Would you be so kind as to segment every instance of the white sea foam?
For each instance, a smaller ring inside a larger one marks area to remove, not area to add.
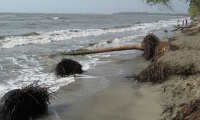
[[[58,17],[51,17],[51,19],[58,20],[60,18]]]
[[[125,41],[130,41],[138,37],[139,36],[141,35],[134,35],[132,36],[128,36],[120,38],[116,38],[109,43],[107,42],[109,41],[104,41],[89,47],[86,49],[97,49],[106,47],[110,47],[115,46],[120,44],[118,43],[127,42]]]
[[[14,57],[7,57],[3,59],[6,61],[7,61],[11,62],[12,66],[17,66],[17,69],[13,69],[9,70],[9,73],[6,73],[6,76],[10,76],[8,75],[14,73],[18,72],[17,77],[12,77],[12,78],[2,82],[0,85],[0,97],[4,95],[7,92],[14,89],[19,89],[32,83],[35,81],[39,81],[39,84],[45,84],[49,86],[51,91],[55,91],[59,89],[62,86],[64,86],[70,83],[75,81],[75,77],[73,76],[69,76],[62,78],[57,78],[54,73],[47,73],[43,72],[43,68],[44,69],[40,63],[39,63],[38,59],[43,59],[35,55],[33,56],[34,55],[29,56],[23,55],[22,56]],[[87,71],[91,68],[89,67],[94,67],[99,59],[95,57],[92,57],[88,56],[87,60],[77,61],[83,66],[83,70],[86,71]],[[2,67],[0,67],[2,69],[4,70],[4,68]],[[92,78],[91,75],[90,78]],[[79,74],[75,75],[76,76]]]
[[[0,18],[9,17],[16,17],[16,15],[0,15]]]
[[[69,40],[75,38],[85,37],[94,36],[98,36],[103,34],[116,33],[125,32],[140,31],[143,33],[147,33],[151,31],[152,30],[158,30],[164,27],[170,26],[171,25],[175,25],[177,22],[177,20],[172,20],[168,21],[161,21],[152,23],[148,23],[138,24],[131,27],[122,28],[104,29],[81,29],[63,30],[55,31],[43,32],[37,33],[40,35],[24,36],[17,36],[5,37],[1,42],[3,48],[11,48],[17,46],[29,44],[34,43],[46,43],[54,41],[67,40]]]
[[[73,76],[71,76],[63,78],[58,79],[53,73],[44,73],[40,71],[44,68],[42,68],[37,60],[34,59],[24,55],[25,56],[20,56],[16,58],[9,57],[5,59],[9,60],[15,65],[19,66],[22,69],[15,69],[14,72],[18,72],[20,73],[16,78],[12,78],[0,84],[0,88],[1,92],[0,91],[0,96],[4,95],[5,93],[11,90],[16,89],[22,88],[22,87],[30,84],[34,82],[35,81],[39,81],[39,84],[43,84],[43,83],[49,86],[50,86],[51,91],[55,91],[60,88],[60,87],[68,84],[74,81],[75,80]],[[32,66],[25,64],[22,63],[27,62],[30,64],[34,64],[36,66]]]

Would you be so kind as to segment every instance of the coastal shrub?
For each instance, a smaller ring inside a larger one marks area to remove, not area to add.
[[[176,115],[172,120],[199,120],[200,118],[200,107],[199,109],[200,103],[200,98],[195,99],[193,100],[188,103],[184,103],[180,105],[181,109],[182,110],[178,111]]]
[[[52,99],[55,94],[56,93],[49,93],[48,90],[50,88],[43,86],[45,85],[38,85],[38,82],[34,83],[33,83],[27,86],[22,88],[23,89],[18,89],[12,90],[8,92],[1,98],[0,105],[0,119],[3,120],[28,120],[32,118],[34,116],[38,114],[42,113],[47,110],[48,106],[50,103],[50,99]]]
[[[147,68],[137,75],[134,75],[134,79],[138,81],[139,82],[148,82],[157,83],[161,83],[170,75],[170,71],[168,65],[165,63],[158,63],[154,62],[150,64]]]
[[[63,77],[67,75],[67,76],[72,74],[79,73],[79,74],[83,73],[82,66],[82,65],[75,61],[70,59],[64,58],[57,64],[57,65],[55,69],[55,73],[58,77],[59,76]]]
[[[142,43],[143,47],[144,50],[143,55],[146,60],[149,60],[153,58],[155,54],[156,47],[159,41],[159,40],[155,35],[150,33],[150,34],[145,37]]]

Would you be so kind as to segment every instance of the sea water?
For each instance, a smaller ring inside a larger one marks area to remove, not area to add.
[[[171,34],[170,31],[167,33],[163,33],[164,29],[170,29],[172,26],[177,25],[177,21],[185,18],[188,16],[170,15],[145,15],[123,14],[110,14],[106,15],[96,14],[40,14],[6,13],[1,13],[0,16],[0,85],[0,97],[10,90],[23,87],[32,83],[35,81],[39,81],[39,85],[44,83],[49,86],[52,91],[57,91],[60,87],[75,81],[75,77],[71,76],[60,78],[56,77],[53,71],[57,63],[64,57],[72,59],[82,64],[84,71],[89,71],[90,69],[94,69],[97,64],[102,64],[101,58],[102,58],[124,54],[134,54],[135,50],[120,51],[118,52],[101,53],[92,55],[76,56],[63,56],[59,54],[61,52],[79,49],[93,49],[102,48],[121,45],[134,44],[141,42],[146,35],[150,33],[156,33],[164,35]],[[108,74],[120,74],[120,69],[116,72],[111,72]],[[83,76],[86,77],[97,77],[95,74],[91,76]]]

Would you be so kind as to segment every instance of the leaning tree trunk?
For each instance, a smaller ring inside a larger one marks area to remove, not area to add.
[[[116,51],[129,50],[134,49],[139,50],[143,50],[143,47],[141,43],[137,44],[129,45],[120,46],[105,48],[90,50],[79,50],[67,52],[61,52],[61,54],[66,55],[80,55],[89,54],[100,53],[107,52]]]

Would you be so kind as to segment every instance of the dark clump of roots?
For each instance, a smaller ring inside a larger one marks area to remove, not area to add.
[[[198,73],[199,72],[195,70],[195,68],[194,64],[191,64],[186,67],[188,68],[183,68],[182,66],[182,68],[177,66],[174,70],[173,70],[175,74],[180,75],[188,76],[193,75]]]
[[[158,58],[159,58],[164,55],[165,51],[167,51],[168,50],[169,42],[165,42],[161,41],[163,42],[159,42],[156,47],[155,52],[155,54],[152,60],[150,61],[154,62],[158,60]]]
[[[176,45],[170,44],[169,47],[169,51],[173,51],[180,50],[180,47]]]
[[[189,76],[192,75],[199,73],[198,72],[195,68],[195,66],[193,64],[189,65],[186,67],[176,66],[170,67],[169,64],[160,62],[152,62],[147,68],[137,75],[133,75],[135,76],[133,78],[139,82],[146,82],[157,83],[161,83],[165,80],[166,80],[168,76],[172,74],[177,75]]]
[[[50,105],[50,100],[54,98],[52,97],[56,94],[54,93],[48,93],[49,87],[44,87],[44,85],[38,85],[38,82],[35,83],[31,84],[21,89],[18,89],[12,90],[7,93],[1,98],[0,105],[0,119],[3,120],[28,120],[32,118],[34,116],[43,113],[47,110],[49,103]]]
[[[138,81],[139,82],[151,82],[155,84],[156,83],[160,83],[164,81],[170,74],[168,65],[165,63],[156,63],[154,62],[150,64],[147,68],[137,75],[134,75],[134,79]]]
[[[200,103],[200,98],[196,99],[195,99],[191,101],[188,103],[181,104],[181,105],[179,106],[183,108],[179,111],[178,111],[176,115],[172,120],[200,120],[200,107],[199,109]]]
[[[156,47],[159,41],[159,40],[154,34],[151,34],[147,35],[144,39],[142,43],[143,44],[143,48],[144,50],[143,55],[146,60],[149,60],[153,58],[155,54]]]
[[[63,77],[67,75],[67,76],[72,74],[79,73],[79,74],[83,73],[82,66],[82,65],[75,61],[70,59],[63,58],[57,65],[55,69],[55,73],[58,77],[59,76]]]
[[[176,45],[172,44],[172,42],[176,40],[176,37],[167,38],[169,39],[169,51],[173,51],[180,50],[180,47]]]

